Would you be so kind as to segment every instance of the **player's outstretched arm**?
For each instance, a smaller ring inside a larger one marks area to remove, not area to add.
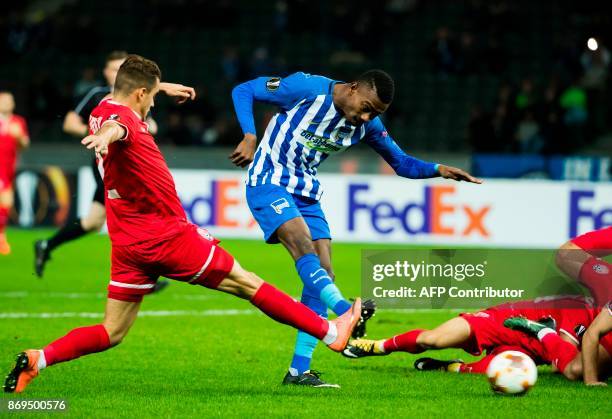
[[[467,172],[461,169],[455,167],[443,165],[439,164],[438,167],[438,171],[441,177],[448,179],[452,179],[458,181],[464,181],[472,183],[481,184],[484,182],[482,180],[474,177]]]
[[[608,384],[598,381],[598,347],[600,338],[604,335],[612,331],[612,313],[610,310],[610,304],[608,307],[602,310],[589,327],[585,333],[582,340],[582,349],[583,377],[584,383],[588,386],[604,386]]]
[[[26,129],[23,128],[21,124],[16,123],[12,123],[9,127],[9,134],[16,140],[19,147],[23,149],[28,147],[30,142],[29,136]]]
[[[196,93],[194,88],[180,84],[174,83],[165,82],[161,82],[159,86],[160,91],[164,92],[168,96],[177,98],[177,103],[181,104],[189,100],[194,100],[196,97]]]
[[[125,138],[127,133],[125,128],[117,123],[108,120],[95,134],[87,136],[80,142],[89,149],[94,149],[96,153],[103,155],[107,154],[109,145],[114,142]]]
[[[408,155],[389,135],[386,129],[379,118],[376,118],[366,126],[366,131],[365,142],[377,152],[394,170],[399,176],[414,179],[418,179],[431,178],[440,176],[446,178],[458,181],[465,181],[480,184],[482,180],[475,178],[468,173],[460,169],[453,167],[424,161]]]

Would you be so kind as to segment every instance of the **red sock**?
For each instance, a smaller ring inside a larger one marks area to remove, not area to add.
[[[0,234],[4,232],[5,228],[8,223],[9,211],[9,209],[4,207],[0,207]]]
[[[612,265],[601,259],[594,257],[590,257],[583,265],[579,274],[579,281],[589,289],[595,301],[596,305],[601,306],[605,305],[608,301],[612,299]]]
[[[416,340],[423,330],[421,329],[416,329],[386,340],[383,345],[385,352],[389,353],[397,351],[408,352],[414,354],[422,353],[426,350],[417,344]]]
[[[71,360],[87,354],[104,351],[110,347],[110,343],[108,333],[102,324],[74,329],[64,336],[51,343],[44,348],[44,353],[47,366]]]
[[[320,317],[313,311],[306,306],[296,301],[286,294],[265,282],[251,299],[251,303],[271,318],[281,323],[289,325],[313,336],[321,340],[326,336],[329,328],[329,323]]]
[[[552,363],[562,374],[566,367],[578,354],[578,349],[570,343],[565,341],[556,333],[547,333],[541,340],[548,358],[547,361]]]
[[[462,364],[459,368],[459,373],[467,373],[482,374],[486,373],[486,369],[491,361],[497,354],[490,354],[485,356],[479,360],[471,363],[466,363]]]

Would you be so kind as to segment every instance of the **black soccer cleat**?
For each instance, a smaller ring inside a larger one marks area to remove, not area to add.
[[[284,385],[294,385],[311,387],[316,388],[340,388],[340,385],[336,384],[328,383],[320,379],[320,375],[323,373],[313,370],[310,370],[296,376],[291,375],[288,371],[285,376],[282,383]]]
[[[448,367],[453,364],[461,364],[465,362],[459,359],[451,360],[438,360],[433,358],[425,357],[417,359],[414,363],[414,368],[419,371],[448,371]]]
[[[159,293],[168,287],[170,283],[170,281],[166,279],[161,279],[157,281],[156,281],[155,285],[153,288],[152,294],[153,293]]]
[[[48,260],[50,260],[50,252],[48,249],[48,244],[46,240],[39,240],[34,243],[35,261],[35,269],[36,275],[40,278],[42,278],[44,270],[45,265]]]
[[[361,316],[351,335],[352,339],[358,339],[366,336],[366,324],[369,319],[374,316],[376,309],[376,304],[374,300],[368,299],[369,300],[362,301]]]

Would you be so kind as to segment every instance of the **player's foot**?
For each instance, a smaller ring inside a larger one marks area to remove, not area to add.
[[[355,339],[350,341],[346,348],[343,350],[342,355],[349,358],[359,358],[371,356],[378,356],[387,355],[382,348],[383,346],[384,340]]]
[[[46,262],[50,259],[50,253],[48,249],[48,244],[46,240],[39,240],[34,243],[35,259],[35,269],[36,275],[40,278],[42,278],[43,273]]]
[[[419,371],[452,371],[456,372],[455,368],[459,365],[464,363],[464,361],[459,359],[451,360],[439,360],[427,357],[417,359],[414,363],[414,368]]]
[[[37,363],[40,357],[40,351],[36,350],[27,350],[17,355],[15,366],[12,370],[6,377],[3,388],[5,392],[10,393],[15,392],[19,393],[23,391],[28,384],[37,376],[39,372]]]
[[[167,288],[170,283],[170,281],[165,279],[161,279],[156,282],[154,287],[152,293],[158,293],[162,291]]]
[[[296,376],[291,375],[288,371],[285,376],[282,383],[284,385],[296,385],[307,386],[317,388],[340,388],[340,385],[326,382],[321,380],[320,376],[322,373],[314,370],[310,370]]]
[[[354,340],[366,336],[366,324],[369,319],[374,316],[376,308],[376,304],[374,300],[369,299],[362,302],[361,316],[351,336]]]
[[[536,322],[522,317],[510,317],[504,321],[504,326],[513,330],[521,331],[531,336],[536,337],[541,330],[548,328],[555,330],[556,328],[556,322],[553,317],[549,317],[543,318]]]
[[[361,310],[362,306],[360,297],[356,299],[350,310],[335,319],[329,322],[335,325],[337,332],[337,336],[335,341],[328,345],[329,348],[337,352],[341,352],[346,346],[352,333],[360,318]]]
[[[11,252],[11,248],[4,234],[0,234],[0,255],[9,255]]]

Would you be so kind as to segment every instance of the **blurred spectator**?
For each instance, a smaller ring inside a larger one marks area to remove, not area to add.
[[[468,130],[468,139],[474,152],[487,153],[499,152],[503,150],[503,145],[498,142],[493,124],[492,115],[489,113],[484,111],[480,105],[472,106]]]
[[[534,111],[529,108],[524,114],[518,124],[515,137],[517,142],[517,150],[521,153],[540,153],[544,147],[544,141],[540,133],[540,126],[536,119]]]
[[[516,96],[515,101],[515,105],[516,109],[520,110],[524,110],[533,106],[536,100],[533,82],[530,78],[526,78],[522,80],[520,89]]]
[[[585,90],[580,85],[577,81],[573,81],[563,92],[560,97],[560,105],[564,112],[563,119],[567,134],[569,143],[571,144],[572,148],[577,149],[585,145],[586,141],[584,131],[588,116],[587,97]]]
[[[243,78],[242,64],[236,47],[232,46],[226,46],[223,50],[221,61],[221,68],[224,78],[228,83],[232,84],[238,81]]]
[[[463,74],[471,74],[479,72],[479,67],[481,59],[473,34],[469,32],[463,32],[461,35],[457,56],[457,70]]]
[[[429,50],[432,61],[433,61],[434,67],[439,74],[444,76],[456,71],[457,61],[457,52],[455,43],[451,37],[450,30],[446,27],[441,27],[437,29],[434,40],[430,46]]]

